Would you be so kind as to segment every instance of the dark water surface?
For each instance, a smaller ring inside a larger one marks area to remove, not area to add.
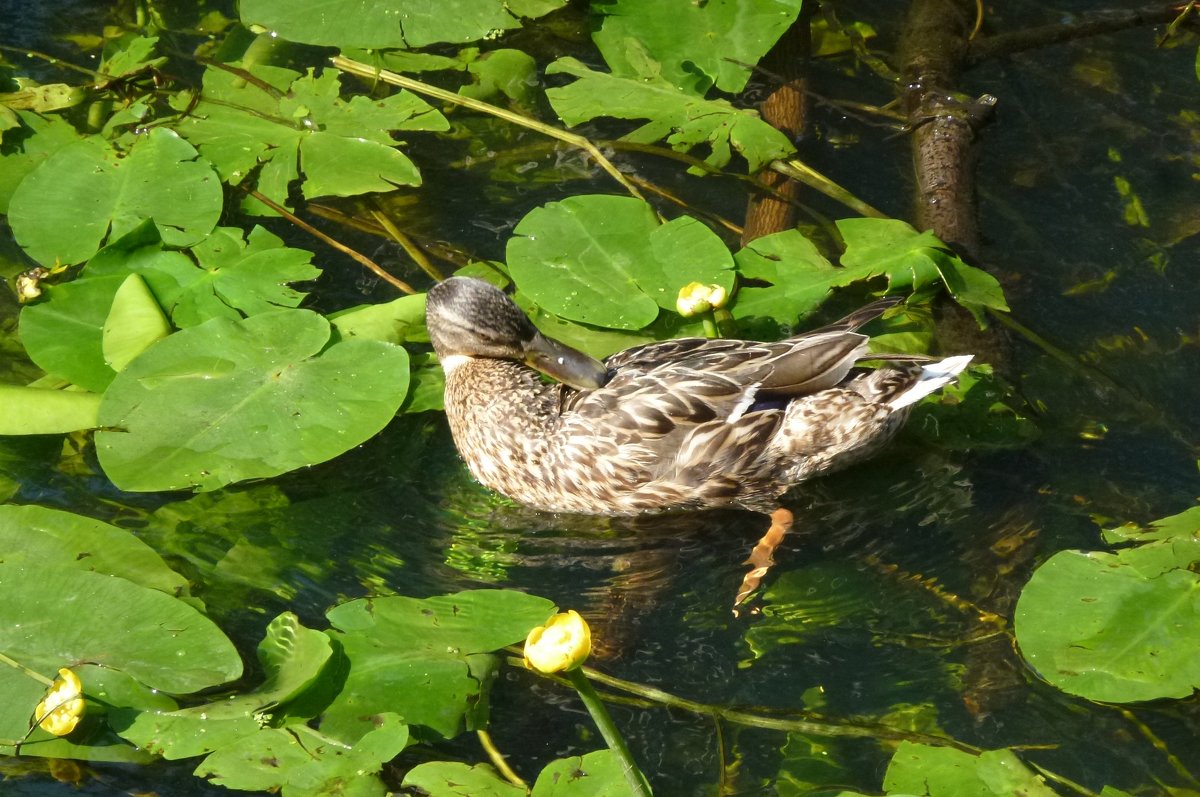
[[[1200,714],[1194,699],[1121,710],[1076,700],[1042,683],[1023,666],[1009,641],[978,620],[971,604],[1006,617],[1032,568],[1062,547],[1102,548],[1097,525],[1150,520],[1191,507],[1200,489],[1196,460],[1200,421],[1200,243],[1197,205],[1200,138],[1179,114],[1197,111],[1196,45],[1157,51],[1152,30],[1140,29],[994,62],[970,72],[962,89],[999,97],[997,118],[984,134],[979,171],[985,264],[1003,283],[1016,320],[1121,385],[1116,391],[1015,336],[1006,373],[1035,411],[1041,437],[1017,450],[938,450],[910,432],[873,463],[799,489],[787,500],[798,522],[777,556],[757,613],[735,619],[729,610],[749,549],[766,527],[762,517],[734,512],[629,520],[543,516],[517,508],[470,481],[438,414],[399,418],[377,438],[338,460],[271,481],[198,496],[123,495],[93,470],[86,452],[67,470],[29,444],[27,477],[14,501],[63,507],[134,529],[194,581],[194,592],[245,652],[252,651],[269,619],[285,609],[322,628],[325,609],[344,599],[394,592],[418,597],[490,585],[522,588],[586,613],[603,647],[600,669],[706,703],[747,707],[766,714],[807,709],[835,718],[864,717],[947,734],[982,748],[1040,745],[1026,758],[1098,791],[1105,784],[1156,794],[1200,792]],[[811,794],[810,782],[877,792],[890,751],[873,742],[810,738],[726,725],[720,738],[711,719],[685,713],[616,706],[614,713],[660,794],[714,794],[724,765],[732,794]],[[483,257],[501,258],[509,229],[528,209],[564,195],[612,189],[605,182],[507,187],[436,164],[460,157],[414,145],[428,184],[418,225]],[[492,733],[521,772],[598,745],[586,714],[567,692],[535,680],[511,669],[496,690]],[[816,129],[801,152],[814,166],[887,213],[910,218],[907,141],[819,109]],[[40,761],[0,762],[3,795],[225,794],[191,776],[188,762],[143,768],[93,765],[58,781]],[[0,2],[2,43],[70,55],[62,33],[99,31],[109,5]],[[319,252],[322,310],[393,297],[328,250]],[[1006,27],[1065,19],[1093,4],[1000,2],[991,24]],[[738,219],[745,195],[730,182],[689,180],[677,187],[696,205]],[[884,104],[887,85],[844,78],[834,68],[816,78],[823,94]],[[871,20],[881,31],[880,48],[892,48],[898,3],[849,3],[841,16]],[[1113,176],[1129,179],[1146,207],[1150,228],[1125,224]],[[343,240],[384,261],[401,256],[375,240],[332,229]],[[671,167],[629,160],[641,174],[664,182],[676,179]],[[481,760],[473,738],[452,748],[468,760]],[[318,248],[287,231],[291,245]],[[831,217],[846,212],[813,199]]]

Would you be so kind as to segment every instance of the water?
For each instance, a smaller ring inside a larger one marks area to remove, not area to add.
[[[1062,547],[1100,548],[1097,522],[1148,521],[1194,504],[1200,399],[1199,253],[1195,222],[1196,127],[1179,119],[1196,98],[1195,45],[1157,52],[1149,30],[1136,30],[983,65],[965,79],[964,91],[1000,97],[996,121],[984,131],[978,175],[984,263],[1002,279],[1015,318],[1095,371],[1069,369],[1031,342],[1012,337],[1006,373],[1036,410],[1041,437],[1019,451],[940,451],[909,434],[872,463],[797,490],[787,502],[798,518],[753,613],[735,618],[729,610],[748,550],[767,526],[760,516],[734,512],[629,520],[543,516],[513,506],[470,481],[437,414],[400,418],[375,439],[337,460],[277,479],[197,497],[123,495],[101,478],[87,449],[57,466],[58,446],[23,440],[21,502],[63,507],[134,529],[189,577],[219,624],[249,655],[270,618],[287,609],[320,628],[326,608],[345,599],[392,592],[420,596],[485,586],[512,586],[541,594],[593,617],[604,671],[699,701],[788,717],[803,708],[834,718],[888,718],[893,725],[943,732],[980,747],[1045,746],[1024,756],[1098,791],[1105,784],[1155,793],[1154,781],[1198,790],[1200,720],[1195,699],[1121,709],[1091,705],[1041,683],[973,607],[1007,616],[1032,568]],[[690,713],[617,706],[613,712],[660,794],[712,794],[718,782],[737,793],[803,794],[811,781],[877,792],[890,750],[871,741],[813,738],[723,724]],[[572,193],[615,190],[607,181],[492,183],[487,169],[438,168],[460,156],[418,140],[411,152],[428,180],[408,221],[416,233],[452,242],[479,257],[501,258],[512,225],[531,208]],[[522,773],[599,744],[581,707],[563,690],[509,669],[495,695],[493,736]],[[898,218],[907,215],[906,139],[817,110],[818,132],[858,129],[858,144],[836,149],[817,136],[803,147],[813,166]],[[12,794],[226,793],[191,776],[187,762],[142,768],[96,765],[50,772],[45,761],[1,761]],[[744,210],[744,190],[730,181],[683,179],[673,165],[625,156],[639,174],[679,192],[697,207],[736,219]],[[67,54],[72,50],[46,36],[83,29],[109,6],[79,3],[57,16],[24,14],[24,4],[4,3],[0,17],[23,21],[3,36],[7,42]],[[360,277],[356,265],[322,251],[321,310],[393,298],[385,287]],[[817,75],[824,93],[886,102],[890,88],[831,71]],[[1114,175],[1129,179],[1149,214],[1149,228],[1126,225]],[[566,156],[522,134],[516,171]],[[1055,20],[1039,3],[1016,3],[997,24]],[[342,240],[385,259],[400,255],[375,239],[342,231]],[[894,31],[891,3],[845,9]],[[472,762],[482,756],[466,736],[450,748]],[[315,246],[279,225],[293,245]],[[1064,15],[1090,5],[1057,3]],[[808,197],[825,214],[846,213]]]

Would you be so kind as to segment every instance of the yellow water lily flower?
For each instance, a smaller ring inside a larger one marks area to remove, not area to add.
[[[676,309],[681,316],[688,317],[713,310],[724,306],[728,297],[726,290],[719,285],[713,284],[706,285],[698,282],[692,282],[680,289],[677,298]]]
[[[555,614],[545,625],[532,629],[526,640],[524,650],[525,663],[527,667],[547,674],[565,671],[577,668],[586,660],[591,651],[591,633],[587,622],[574,609],[564,613]]]
[[[59,676],[51,685],[44,698],[34,710],[35,721],[45,730],[55,736],[65,736],[75,729],[84,712],[85,704],[82,693],[82,685],[78,677],[70,669],[62,668],[59,672]]]

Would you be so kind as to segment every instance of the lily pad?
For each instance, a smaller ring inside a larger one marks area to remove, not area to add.
[[[366,0],[332,3],[326,0],[246,0],[239,5],[243,24],[264,27],[291,41],[328,46],[372,48],[415,48],[441,42],[462,43],[479,40],[521,26],[522,19],[540,16],[565,5],[567,0],[423,0],[399,4],[387,3],[382,4]]]
[[[7,146],[0,154],[0,213],[8,213],[11,197],[24,177],[57,151],[82,139],[70,123],[58,116],[44,117],[28,111],[19,111],[14,113],[21,124],[17,130],[4,131],[4,144],[20,139],[21,146],[10,151]]]
[[[385,763],[400,753],[408,743],[408,728],[395,714],[385,714],[380,717],[377,726],[350,748],[313,733],[306,727],[268,728],[209,755],[194,774],[229,788],[251,791],[282,791],[282,795],[343,795],[347,797],[384,797],[389,793],[378,773]]]
[[[563,87],[548,89],[546,93],[555,111],[565,123],[572,126],[601,117],[648,121],[639,128],[623,136],[622,140],[647,144],[663,140],[676,151],[687,152],[699,147],[708,151],[703,160],[712,167],[722,168],[729,163],[735,151],[747,161],[749,172],[754,173],[773,160],[787,157],[796,151],[787,137],[752,111],[738,109],[725,100],[706,100],[684,91],[655,73],[656,64],[646,64],[639,77],[624,77],[592,70],[575,58],[561,58],[546,68],[546,74],[570,74],[579,79]]]
[[[12,197],[8,217],[16,239],[31,258],[45,265],[82,262],[98,251],[105,240],[118,238],[148,219],[153,219],[166,244],[183,247],[199,242],[214,228],[222,209],[222,189],[216,173],[188,142],[169,129],[157,128],[137,140],[127,153],[119,152],[95,136],[64,147],[46,159],[23,180]]]
[[[836,224],[847,246],[841,260],[848,282],[886,276],[892,289],[901,288],[917,289],[940,278],[955,299],[973,314],[982,327],[985,321],[984,310],[1009,311],[1001,287],[994,277],[980,269],[970,266],[955,255],[930,231],[919,232],[904,222],[892,219],[857,218],[840,220]]]
[[[609,750],[605,749],[557,760],[550,763],[539,774],[532,791],[532,797],[626,797],[629,793],[629,786],[624,775],[622,762]]]
[[[139,585],[173,595],[186,593],[187,580],[170,569],[160,555],[130,532],[91,518],[45,507],[5,505],[0,507],[0,550],[4,551],[4,562],[8,564],[23,564],[32,569],[39,565],[53,565],[121,577]]]
[[[524,639],[532,628],[545,622],[555,608],[549,600],[516,592],[499,590],[478,590],[420,600],[398,596],[358,600],[337,606],[327,614],[335,630],[330,632],[343,649],[351,667],[341,694],[323,714],[321,732],[350,743],[371,727],[373,714],[394,710],[412,724],[423,725],[448,738],[462,731],[486,684],[480,682],[494,666],[485,654]]]
[[[42,301],[24,307],[21,312],[20,335],[30,359],[49,374],[96,393],[102,393],[117,375],[106,361],[103,346],[103,332],[114,298],[124,281],[124,274],[86,279],[46,287]]]
[[[954,748],[923,745],[905,741],[901,743],[892,758],[883,785],[889,795],[914,795],[918,797],[1010,797],[1018,794],[1027,797],[1054,797],[1058,793],[1046,785],[1042,778],[1026,767],[1010,749],[984,751],[977,756]]]
[[[330,324],[315,312],[282,309],[237,321],[218,319],[173,334],[136,359],[116,379],[105,394],[99,422],[110,430],[96,433],[97,453],[107,475],[123,490],[138,491],[190,488],[213,489],[238,480],[267,477],[330,459],[373,436],[392,418],[403,399],[408,385],[408,357],[402,348],[373,340],[339,341],[325,349],[330,337]]]
[[[85,661],[125,673],[147,687],[171,693],[189,693],[231,681],[241,675],[241,660],[232,644],[216,626],[186,602],[119,577],[53,564],[17,562],[0,564],[0,605],[4,606],[6,621],[0,628],[0,650],[25,667],[49,677],[60,668]],[[46,687],[13,667],[0,668],[0,739],[20,739],[26,732],[31,711]]]
[[[1188,569],[1156,567],[1159,573],[1151,576],[1139,565],[1145,546],[1118,553],[1060,551],[1039,567],[1023,590],[1015,611],[1015,633],[1024,658],[1042,677],[1064,691],[1098,701],[1125,702],[1189,696],[1200,684],[1200,659],[1193,654],[1200,643],[1200,576]],[[1170,544],[1155,543],[1173,557]]]
[[[172,329],[161,308],[143,278],[135,273],[125,278],[115,294],[112,305],[102,329],[102,350],[106,363],[115,371],[123,370],[125,366],[154,343],[170,334]]]
[[[663,0],[656,2],[641,0],[609,0],[594,7],[604,15],[600,29],[592,37],[615,75],[636,78],[642,74],[641,62],[648,56],[660,64],[662,76],[676,86],[701,96],[714,85],[722,91],[735,94],[743,90],[752,72],[749,65],[758,63],[793,22],[800,11],[801,0],[744,0],[698,3],[687,0]]]
[[[436,761],[420,764],[407,772],[401,786],[418,790],[432,797],[519,797],[525,797],[526,790],[514,785],[500,777],[491,766],[482,764],[473,766],[459,762]]]
[[[791,325],[813,312],[827,297],[833,283],[841,274],[820,252],[815,245],[798,231],[793,229],[761,237],[749,243],[734,256],[741,277],[761,283],[768,283],[770,287],[745,286],[739,289],[731,313],[736,319],[770,318],[783,325]]]
[[[510,273],[522,292],[536,304],[566,319],[621,330],[639,330],[655,320],[660,308],[674,310],[679,289],[693,281],[721,285],[728,293],[733,287],[732,257],[719,238],[701,223],[686,216],[661,225],[649,204],[631,197],[582,194],[532,210],[516,227],[507,249]]]
[[[255,80],[246,80],[236,72],[211,68],[204,74],[202,96],[178,125],[179,132],[210,158],[222,177],[232,184],[240,184],[253,174],[258,174],[257,188],[279,204],[288,204],[288,184],[303,173],[302,192],[308,198],[328,195],[347,196],[420,184],[420,173],[391,136],[391,130],[446,130],[449,124],[439,112],[412,93],[402,91],[380,100],[357,96],[348,101],[340,97],[340,73],[331,69],[305,75],[277,67],[257,65],[247,68]],[[340,7],[328,6],[309,21],[329,12],[340,19],[348,12]],[[178,108],[190,107],[190,98],[177,98]],[[256,213],[270,212],[262,204],[254,203]]]

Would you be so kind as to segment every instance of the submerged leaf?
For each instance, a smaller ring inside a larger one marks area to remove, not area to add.
[[[175,596],[186,592],[187,580],[169,568],[160,555],[130,532],[91,518],[60,510],[31,505],[23,506],[0,506],[0,550],[5,551],[4,562],[11,564],[67,566],[83,571],[112,575]]]

